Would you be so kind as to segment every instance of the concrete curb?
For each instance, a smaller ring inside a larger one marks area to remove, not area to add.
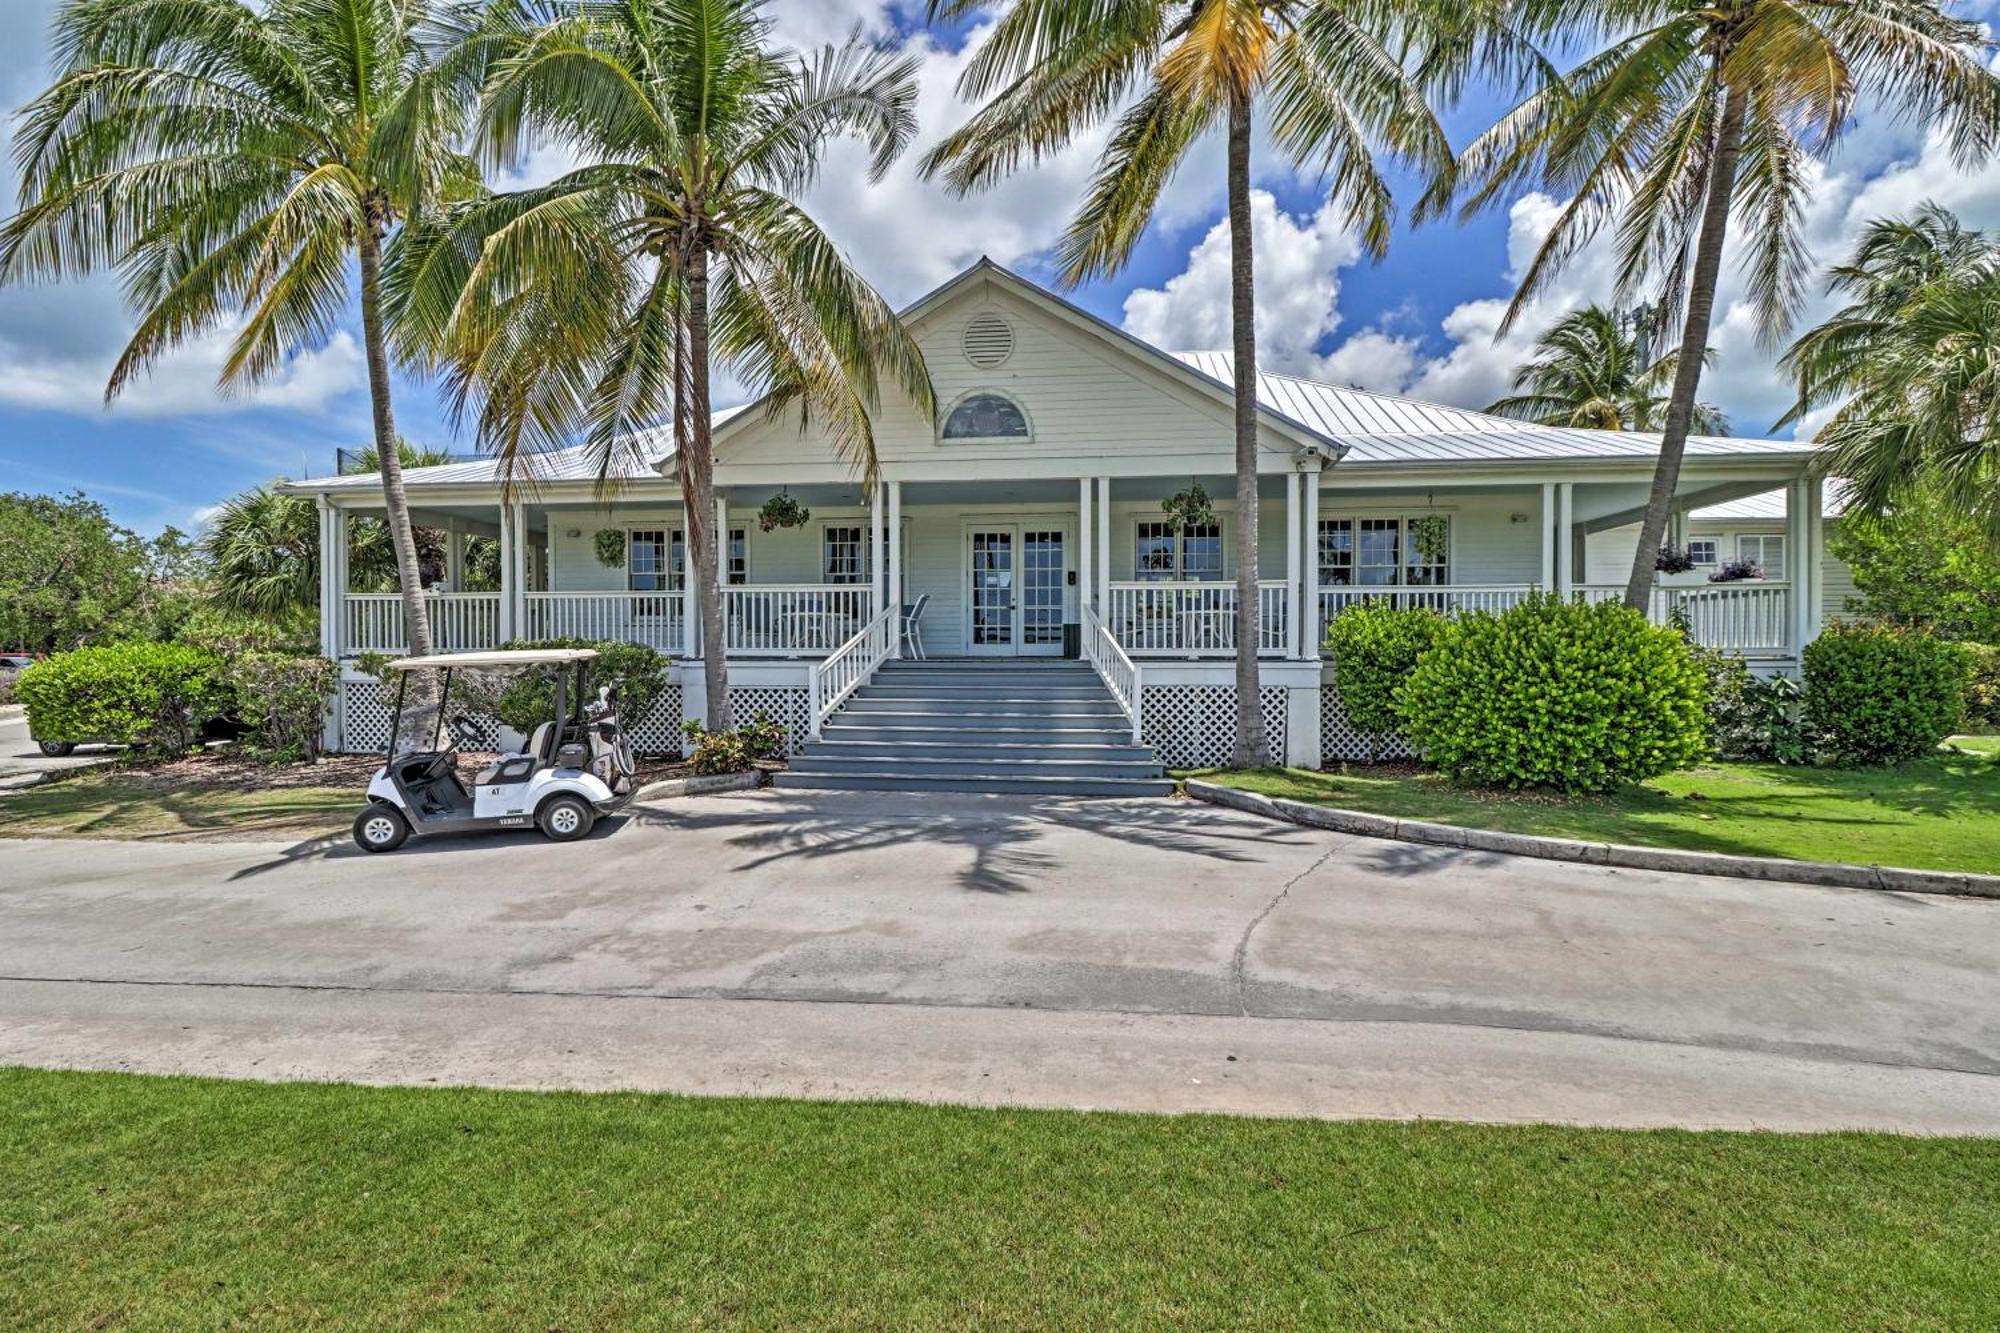
[[[117,756],[110,756],[99,760],[70,764],[58,769],[37,770],[0,776],[0,793],[16,792],[81,775],[114,767],[119,761]]]
[[[1787,882],[1827,887],[2000,898],[2000,876],[1879,866],[1804,861],[1589,842],[1461,827],[1314,805],[1189,779],[1183,784],[1190,798],[1305,826],[1362,836],[1552,860],[1634,869]]]
[[[750,790],[764,785],[767,775],[761,770],[753,770],[749,772],[667,779],[649,784],[635,792],[634,800],[639,801]]]
[[[17,720],[25,717],[25,704],[14,704],[0,705],[0,721]]]

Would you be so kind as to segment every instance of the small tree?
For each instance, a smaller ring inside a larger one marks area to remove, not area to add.
[[[145,597],[152,581],[155,550],[143,539],[112,521],[104,506],[76,492],[61,497],[12,493],[0,496],[0,647],[44,653],[69,649],[111,637]]]

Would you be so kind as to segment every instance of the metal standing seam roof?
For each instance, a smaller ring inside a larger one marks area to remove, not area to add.
[[[1658,454],[1659,437],[1656,433],[1618,432],[1537,425],[1477,411],[1259,369],[1258,399],[1280,413],[1352,446],[1344,465],[1404,462],[1486,462],[1516,460],[1653,458]],[[1803,453],[1810,447],[1800,442],[1729,437],[1690,436],[1686,450],[1692,457]],[[1225,383],[1233,382],[1233,355],[1227,351],[1175,352],[1174,356],[1202,373]]]
[[[658,480],[658,466],[673,455],[670,429],[661,426],[629,436],[632,448],[623,450],[610,476],[614,480]],[[405,487],[419,488],[479,485],[497,486],[501,481],[498,460],[485,458],[404,470]],[[535,454],[532,458],[531,479],[537,483],[598,481],[598,462],[589,446],[574,446]],[[311,479],[293,484],[294,490],[339,491],[380,487],[379,473],[372,472]],[[716,410],[711,417],[716,426],[747,409],[748,404]]]
[[[1779,489],[1695,509],[1689,512],[1689,519],[1697,521],[1750,521],[1783,520],[1786,516],[1786,492]],[[1822,516],[1829,519],[1839,517],[1844,513],[1845,504],[1841,486],[1832,478],[1822,482]]]

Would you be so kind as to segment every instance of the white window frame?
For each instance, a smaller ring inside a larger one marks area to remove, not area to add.
[[[1711,537],[1689,538],[1687,545],[1687,554],[1696,566],[1715,567],[1719,562],[1720,543],[1718,539]],[[1699,547],[1707,547],[1706,559],[1696,553]]]
[[[938,419],[937,431],[939,442],[951,444],[980,443],[1031,443],[1035,437],[1035,426],[1033,418],[1017,396],[994,388],[976,388],[961,394]],[[1022,420],[1025,429],[1023,434],[1001,435],[948,435],[947,431],[952,417],[959,409],[972,400],[980,397],[991,397],[1003,400],[1012,406]]]
[[[1317,565],[1320,586],[1362,588],[1410,587],[1451,587],[1458,562],[1456,557],[1457,515],[1430,510],[1390,513],[1345,513],[1323,514],[1313,538],[1311,557]],[[1425,517],[1443,517],[1448,524],[1447,551],[1442,564],[1416,563],[1413,559],[1416,553],[1410,527],[1412,520]],[[1362,562],[1363,524],[1394,523],[1396,536],[1395,559],[1392,566]],[[1325,564],[1323,539],[1328,529],[1343,524],[1347,525],[1349,540],[1346,584],[1330,576],[1339,568]],[[1363,568],[1376,569],[1393,568],[1395,578],[1390,582],[1362,583],[1359,576]],[[1412,568],[1441,569],[1443,577],[1434,583],[1414,583],[1409,578]]]
[[[626,591],[632,593],[665,593],[679,590],[681,562],[676,552],[678,531],[666,525],[651,525],[641,524],[628,526],[624,529],[626,545]],[[636,552],[641,534],[657,537],[659,567],[644,576],[659,580],[659,586],[651,588],[636,588],[633,581],[638,577]]]
[[[821,582],[826,585],[848,586],[868,583],[870,579],[872,550],[868,522],[858,519],[852,521],[830,522],[822,525],[820,548]],[[854,533],[855,561],[852,577],[835,577],[832,566],[833,542],[832,534],[837,531]]]
[[[1219,582],[1227,580],[1229,550],[1226,518],[1218,513],[1212,525],[1216,542],[1217,566],[1213,573],[1190,579],[1188,572],[1187,543],[1192,534],[1187,531],[1173,535],[1171,521],[1163,519],[1139,518],[1133,520],[1131,542],[1134,580],[1142,582]],[[1149,570],[1141,567],[1140,554],[1142,542],[1158,539],[1158,534],[1151,538],[1146,535],[1148,528],[1164,529],[1174,539],[1171,550],[1172,564],[1168,570]]]
[[[1736,538],[1736,560],[1750,560],[1758,566],[1767,581],[1784,581],[1788,574],[1788,544],[1784,534],[1772,534],[1739,533]],[[1774,547],[1777,553],[1776,568],[1777,572],[1773,573],[1773,563],[1766,554]],[[1757,554],[1751,555],[1746,552],[1746,544],[1754,544]]]

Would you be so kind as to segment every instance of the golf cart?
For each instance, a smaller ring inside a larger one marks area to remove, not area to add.
[[[552,841],[572,841],[586,836],[598,818],[615,812],[631,800],[636,785],[631,747],[618,722],[616,691],[607,685],[587,702],[590,664],[599,655],[593,649],[541,649],[442,654],[396,659],[385,667],[397,677],[388,760],[368,784],[368,807],[354,820],[353,839],[369,853],[395,850],[412,834],[537,827]],[[502,754],[479,771],[469,792],[456,771],[459,749],[486,749],[484,729],[464,712],[451,713],[453,679],[478,681],[505,672],[534,672],[550,679],[554,702],[552,718],[537,725],[522,752]]]

